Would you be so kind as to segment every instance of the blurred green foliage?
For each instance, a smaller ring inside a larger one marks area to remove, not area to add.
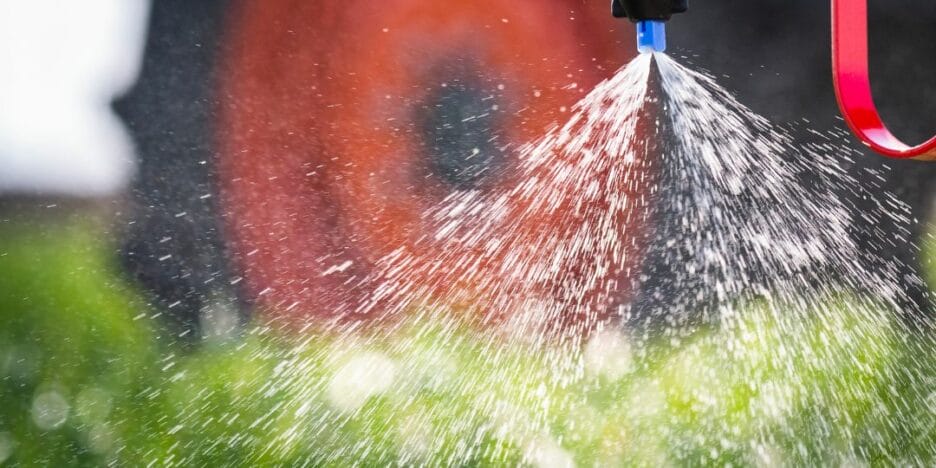
[[[146,314],[148,309],[135,292],[123,282],[103,231],[94,221],[64,222],[43,223],[41,229],[28,222],[0,222],[0,392],[0,433],[5,433],[7,459],[34,465],[97,464],[121,437],[121,431],[136,423],[121,419],[122,408],[131,407],[138,392],[150,383],[148,367],[158,359],[156,340],[146,321],[134,318]]]
[[[583,466],[815,464],[925,464],[935,461],[936,431],[930,388],[936,377],[931,337],[907,333],[886,314],[866,314],[873,309],[853,298],[824,298],[812,319],[789,318],[760,303],[743,304],[734,325],[723,330],[703,330],[675,346],[666,339],[618,349],[634,354],[624,371],[589,375],[562,383],[551,357],[531,344],[499,345],[445,319],[417,320],[385,333],[284,334],[259,325],[245,336],[206,342],[193,352],[160,340],[154,314],[120,275],[105,228],[93,222],[64,222],[55,224],[0,223],[0,465],[183,465],[188,466],[285,465],[346,466],[352,460],[367,466],[432,463],[447,465],[553,464],[567,459]]]

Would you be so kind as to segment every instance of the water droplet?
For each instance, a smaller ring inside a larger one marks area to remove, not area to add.
[[[31,411],[33,423],[40,429],[48,431],[57,429],[64,425],[69,416],[70,406],[67,400],[57,391],[52,390],[39,394],[34,398]]]
[[[615,329],[599,331],[590,339],[585,348],[584,355],[584,363],[589,376],[600,376],[615,380],[619,379],[633,370],[633,354],[630,341],[623,333]]]
[[[396,374],[397,366],[394,361],[382,354],[371,352],[367,352],[354,357],[339,368],[332,378],[328,386],[327,395],[329,403],[337,409],[346,412],[354,412],[365,404],[369,398],[385,393],[393,384]]]

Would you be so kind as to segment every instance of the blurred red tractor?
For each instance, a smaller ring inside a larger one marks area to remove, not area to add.
[[[354,286],[370,273],[376,260],[426,234],[420,215],[457,189],[489,190],[510,182],[511,147],[535,140],[587,91],[626,62],[633,48],[627,25],[611,18],[606,3],[577,0],[475,0],[468,2],[432,2],[424,0],[356,1],[260,0],[237,2],[225,28],[220,99],[223,104],[217,135],[220,143],[219,175],[226,232],[249,296],[271,317],[286,316],[297,322],[310,318],[332,319],[344,305],[362,302],[371,291]],[[416,275],[406,279],[416,285],[432,280]]]

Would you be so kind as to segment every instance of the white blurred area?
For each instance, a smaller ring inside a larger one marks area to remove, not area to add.
[[[0,194],[27,194],[90,197],[108,196],[123,189],[134,172],[133,146],[123,124],[110,108],[111,100],[130,89],[138,74],[142,57],[149,0],[0,0]]]

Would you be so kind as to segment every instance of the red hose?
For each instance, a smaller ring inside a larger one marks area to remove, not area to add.
[[[844,118],[855,134],[868,146],[879,153],[892,158],[925,160],[936,161],[936,136],[918,146],[907,145],[891,133],[882,120],[873,100],[870,83],[868,61],[868,35],[867,0],[832,0],[832,50],[834,83],[839,104]]]

